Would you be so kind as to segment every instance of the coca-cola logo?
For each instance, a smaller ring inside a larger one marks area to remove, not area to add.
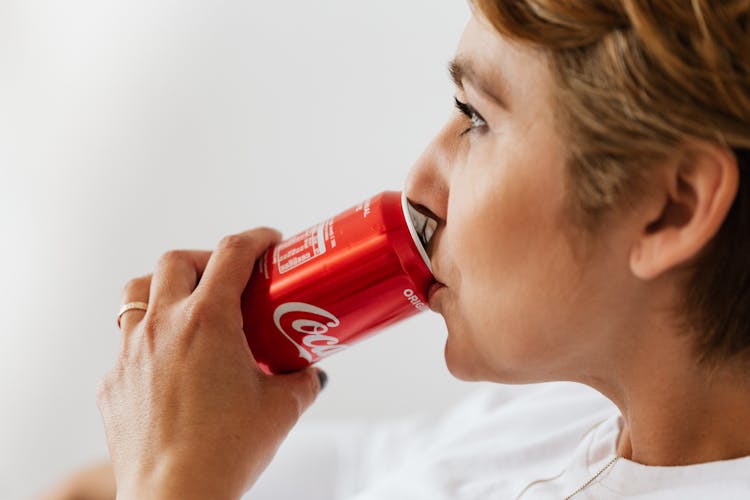
[[[297,347],[300,356],[309,362],[313,362],[315,358],[321,358],[345,349],[346,345],[340,344],[340,339],[334,336],[327,335],[330,329],[340,326],[340,322],[338,318],[329,312],[316,306],[300,302],[289,302],[278,306],[273,313],[274,322],[277,328],[291,343]]]

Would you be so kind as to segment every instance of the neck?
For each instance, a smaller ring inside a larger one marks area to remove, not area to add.
[[[725,366],[712,369],[699,365],[685,336],[677,336],[670,342],[661,342],[660,346],[651,345],[628,357],[630,364],[619,372],[619,380],[613,380],[601,391],[613,400],[622,412],[625,423],[617,448],[618,454],[641,464],[666,466],[694,464],[750,456],[750,433],[744,432],[750,419],[750,381],[746,370]]]

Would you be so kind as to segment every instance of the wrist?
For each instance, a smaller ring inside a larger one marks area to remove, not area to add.
[[[236,500],[240,498],[240,495],[232,495],[219,491],[220,488],[216,485],[197,484],[194,482],[177,484],[173,483],[148,484],[143,483],[122,489],[118,488],[117,493],[116,500],[203,500],[207,499],[226,500]]]
[[[140,474],[133,479],[118,481],[117,494],[117,500],[200,500],[206,499],[227,500],[238,500],[241,496],[241,492],[234,491],[222,475],[207,472],[190,472],[182,468],[172,466],[170,467],[160,467],[150,473]]]

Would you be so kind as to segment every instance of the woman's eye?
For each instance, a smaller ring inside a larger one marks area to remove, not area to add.
[[[468,118],[472,125],[460,134],[462,136],[469,132],[486,126],[487,124],[483,118],[470,104],[459,101],[458,99],[454,97],[455,105],[458,110]]]

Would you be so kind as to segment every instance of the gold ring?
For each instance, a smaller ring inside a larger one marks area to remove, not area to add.
[[[121,328],[120,324],[121,318],[124,314],[130,311],[134,310],[138,310],[147,311],[148,304],[144,302],[130,302],[125,304],[121,307],[117,316],[117,324],[118,328]]]

